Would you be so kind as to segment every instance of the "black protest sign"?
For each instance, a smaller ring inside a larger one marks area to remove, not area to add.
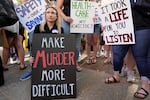
[[[32,79],[31,94],[32,100],[47,100],[57,98],[72,98],[76,97],[76,79],[75,60],[75,45],[74,34],[67,34],[69,35],[61,34],[45,34],[41,33],[43,34],[34,34],[33,39],[33,50],[34,62],[32,70]]]

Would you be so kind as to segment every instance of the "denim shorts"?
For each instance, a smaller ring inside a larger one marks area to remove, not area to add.
[[[94,33],[100,34],[101,24],[95,24],[94,27]]]

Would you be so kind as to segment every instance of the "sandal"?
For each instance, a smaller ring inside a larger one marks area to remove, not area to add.
[[[107,64],[111,62],[110,58],[107,58],[104,60],[104,64]]]
[[[25,67],[20,67],[20,70],[23,70],[27,68],[27,66],[23,66]]]
[[[142,99],[144,99],[149,95],[148,91],[143,88],[142,88],[136,92],[134,93],[134,97]],[[140,91],[141,90],[141,93]],[[143,91],[143,92],[142,93],[142,91]]]
[[[8,71],[9,70],[7,64],[5,67],[3,64],[3,71]]]
[[[77,72],[81,72],[82,70],[83,69],[79,66],[76,66],[76,70]]]
[[[92,58],[91,63],[94,64],[97,62],[96,58]]]
[[[92,63],[90,58],[89,57],[86,61],[87,64],[90,65]]]
[[[3,68],[3,71],[8,71],[10,69],[7,68]]]
[[[118,80],[113,76],[106,78],[105,83],[108,84],[115,83],[119,83],[121,81]]]

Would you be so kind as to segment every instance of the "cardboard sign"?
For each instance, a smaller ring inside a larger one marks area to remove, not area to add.
[[[29,31],[27,32],[32,32],[34,30],[35,26],[41,23],[43,19],[45,10],[45,6],[46,4],[45,0],[30,0],[21,5],[15,6],[15,10],[18,17],[23,26]]]
[[[94,2],[84,1],[76,1],[72,0],[71,3],[71,18],[73,18],[73,21],[70,26],[70,32],[73,33],[93,33],[94,31],[94,24],[93,20],[94,14],[94,4],[95,4]]]
[[[105,5],[104,5],[100,8],[100,12],[102,21],[102,24],[105,28],[104,33],[104,37],[106,45],[110,45],[123,44],[135,44],[135,38],[134,34],[133,21],[132,17],[131,8],[130,0],[110,0],[112,1]]]
[[[75,98],[76,96],[76,81],[75,54],[75,42],[74,38],[75,38],[74,34],[70,34],[66,35],[62,34],[51,34],[47,33],[47,34],[42,33],[42,34],[35,33],[33,39],[33,48],[34,62],[32,70],[32,87],[31,85],[32,90],[31,94],[32,100],[48,100],[56,98]]]

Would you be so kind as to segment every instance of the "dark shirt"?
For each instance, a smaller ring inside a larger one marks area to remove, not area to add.
[[[50,29],[49,29],[47,24],[45,24],[44,29],[44,31],[40,31],[40,24],[36,26],[34,32],[35,33],[47,33],[54,34],[58,34],[58,32],[59,32],[57,27],[55,23],[54,26]],[[61,29],[61,33],[64,33],[64,31],[62,27]]]
[[[64,0],[63,5],[64,9],[63,7],[63,11],[66,16],[70,16],[70,7],[71,3],[70,5],[71,1],[72,0]]]
[[[132,8],[133,21],[135,29],[136,30],[146,29],[150,29],[150,14],[144,14],[143,11],[145,10],[140,7],[135,6],[133,2],[132,4],[133,0],[131,0],[131,2],[132,6],[131,4]],[[150,13],[150,8],[149,11]]]
[[[135,30],[146,29],[150,29],[150,16],[145,15],[140,12],[136,9],[134,9],[132,10],[133,14],[133,23],[134,21]]]

